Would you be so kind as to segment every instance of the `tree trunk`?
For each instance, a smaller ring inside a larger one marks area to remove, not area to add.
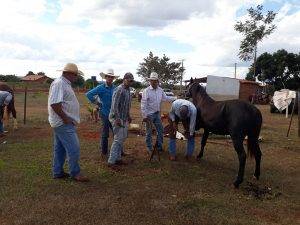
[[[256,43],[254,50],[254,62],[253,66],[254,72],[254,79],[256,79],[256,67],[257,53],[257,45]]]

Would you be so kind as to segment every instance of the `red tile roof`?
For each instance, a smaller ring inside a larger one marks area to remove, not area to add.
[[[36,81],[40,79],[46,77],[43,75],[28,75],[20,79],[23,81]]]

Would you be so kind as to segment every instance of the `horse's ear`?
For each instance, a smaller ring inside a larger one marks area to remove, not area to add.
[[[191,76],[190,83],[193,83],[194,81],[192,77]]]

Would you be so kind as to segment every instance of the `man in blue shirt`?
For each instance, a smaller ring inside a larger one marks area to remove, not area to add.
[[[102,134],[100,142],[100,147],[102,155],[102,156],[106,157],[108,150],[108,145],[109,129],[113,130],[112,129],[112,126],[109,120],[109,115],[111,107],[113,93],[115,88],[116,87],[112,84],[114,79],[118,77],[114,73],[113,69],[108,69],[107,73],[100,73],[101,77],[105,79],[107,81],[103,84],[101,84],[86,93],[86,95],[90,102],[96,104],[95,97],[97,95],[101,102],[102,103],[100,109],[100,116],[102,120]]]

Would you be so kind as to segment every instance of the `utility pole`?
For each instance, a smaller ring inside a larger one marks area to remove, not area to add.
[[[300,139],[300,89],[298,89],[298,92],[296,96],[297,97],[298,105],[298,136]]]
[[[180,93],[182,93],[182,87],[183,73],[183,61],[186,59],[182,59],[181,61],[182,69],[180,81]]]
[[[235,68],[234,77],[236,80],[236,75],[237,63],[235,63]]]

